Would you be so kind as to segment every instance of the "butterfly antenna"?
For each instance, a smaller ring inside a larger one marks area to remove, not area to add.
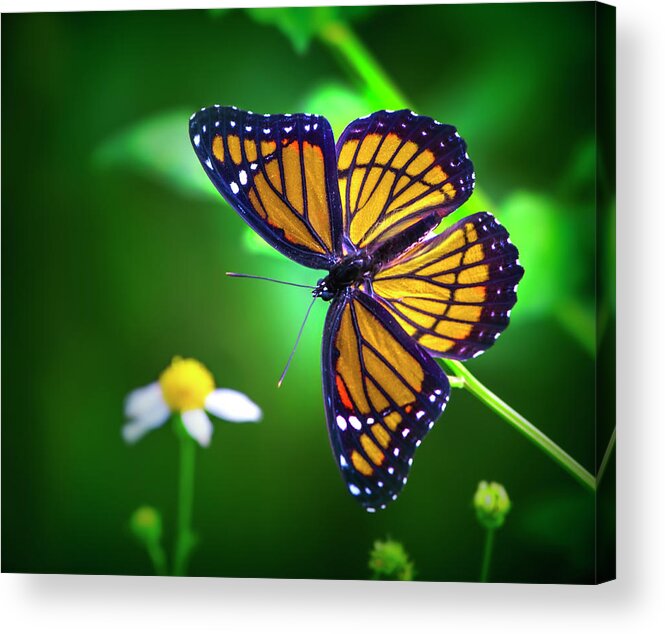
[[[312,308],[317,298],[318,297],[314,297],[309,306],[307,310],[303,321],[290,354],[284,369],[281,375],[277,384],[278,389],[280,387],[286,375],[297,348],[299,342],[303,332],[306,323]]]
[[[295,283],[261,276],[240,273],[232,272],[227,272],[226,275],[232,277],[253,279],[273,282],[275,283],[297,287],[301,288],[314,289],[314,286]]]

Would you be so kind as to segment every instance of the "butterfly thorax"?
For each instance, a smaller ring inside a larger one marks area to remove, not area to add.
[[[421,220],[399,233],[391,237],[371,250],[358,251],[347,256],[334,265],[330,270],[328,276],[319,281],[313,293],[314,297],[320,297],[325,301],[330,301],[347,288],[366,283],[371,284],[371,280],[374,274],[386,264],[391,262],[426,237],[428,233],[438,224],[440,218],[430,217]]]
[[[346,289],[361,283],[371,276],[374,271],[375,265],[374,259],[365,252],[361,252],[347,256],[332,267],[327,276],[319,281],[313,292],[314,297],[320,297],[325,301],[330,301]]]

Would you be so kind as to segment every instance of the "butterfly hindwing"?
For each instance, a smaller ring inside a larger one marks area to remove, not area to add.
[[[327,119],[317,115],[260,115],[230,107],[212,106],[195,113],[190,120],[190,137],[195,151],[211,181],[226,200],[260,236],[285,255],[306,266],[329,269],[337,252],[341,249],[341,219],[333,134]]]
[[[475,176],[472,163],[466,152],[466,144],[453,127],[405,110],[392,112],[382,111],[354,121],[346,128],[337,143],[339,181],[346,251],[372,246],[394,236],[427,215],[436,215],[439,221],[463,203],[472,193]]]
[[[377,272],[373,280],[373,292],[407,333],[433,354],[461,360],[477,356],[489,348],[508,325],[511,310],[517,300],[516,289],[524,271],[519,262],[517,249],[511,243],[507,232],[491,214],[484,212],[464,218],[438,235],[417,244]]]
[[[334,300],[329,310],[324,330],[322,359],[324,399],[329,433],[334,456],[349,490],[369,512],[383,508],[398,495],[406,482],[415,450],[443,410],[449,398],[449,382],[437,363],[409,337],[384,308],[363,291],[349,289]]]

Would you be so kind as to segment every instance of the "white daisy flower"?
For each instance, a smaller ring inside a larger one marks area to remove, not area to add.
[[[125,403],[125,415],[129,420],[122,429],[123,439],[129,443],[135,443],[148,432],[161,426],[175,413],[180,415],[185,429],[200,445],[206,447],[210,444],[213,428],[208,413],[230,422],[257,422],[262,416],[261,409],[243,393],[231,389],[216,388],[213,376],[207,368],[197,360],[175,357],[171,363],[161,374],[158,381],[133,391],[128,396]]]

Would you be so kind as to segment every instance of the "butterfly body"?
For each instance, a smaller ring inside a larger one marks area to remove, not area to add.
[[[335,145],[328,120],[318,115],[260,115],[230,107],[213,106],[192,115],[189,134],[196,153],[217,190],[257,233],[282,253],[305,266],[327,271],[311,294],[330,303],[322,340],[322,380],[327,425],[334,456],[349,491],[369,512],[385,507],[399,495],[407,479],[415,452],[445,407],[451,390],[447,378],[433,356],[465,360],[484,352],[507,326],[523,270],[506,231],[489,212],[466,217],[437,235],[432,231],[472,194],[475,176],[465,143],[454,128],[406,110],[378,112],[350,123]]]
[[[366,254],[354,254],[343,259],[332,267],[326,277],[318,281],[317,285],[313,292],[313,296],[322,298],[325,301],[330,301],[338,296],[348,288],[361,285],[364,282],[369,282],[372,273],[374,269],[374,265],[371,257]]]
[[[342,291],[351,286],[365,286],[371,292],[371,284],[373,276],[385,265],[389,265],[400,255],[424,238],[426,234],[437,226],[439,221],[426,218],[372,250],[365,249],[351,254],[332,265],[327,276],[319,281],[313,293],[314,297],[320,297],[325,301],[329,301]]]

